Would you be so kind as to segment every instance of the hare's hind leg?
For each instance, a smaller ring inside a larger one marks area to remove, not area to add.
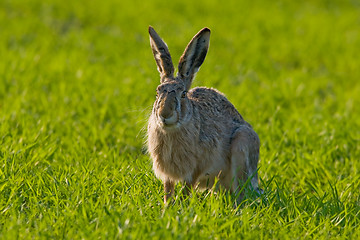
[[[245,183],[249,177],[251,177],[250,182],[252,188],[258,190],[258,180],[257,167],[259,155],[259,147],[260,143],[259,139],[257,135],[251,127],[245,126],[240,126],[235,132],[232,138],[231,145],[231,168],[233,180],[232,189],[231,189],[237,196],[241,188],[238,183]],[[243,196],[243,193],[241,193],[237,200],[241,200]]]

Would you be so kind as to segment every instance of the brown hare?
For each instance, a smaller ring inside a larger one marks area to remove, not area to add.
[[[204,60],[209,47],[210,29],[204,28],[196,34],[187,46],[179,61],[177,76],[174,76],[174,68],[168,47],[151,26],[149,27],[150,43],[160,76],[160,84],[157,88],[157,95],[148,124],[148,150],[153,161],[153,169],[157,177],[163,181],[165,193],[164,202],[168,202],[174,191],[174,184],[179,181],[185,183],[187,188],[195,187],[204,188],[211,188],[217,178],[219,184],[237,195],[239,201],[243,196],[239,192],[242,185],[249,177],[252,189],[258,190],[258,179],[257,168],[259,156],[259,148],[260,142],[257,134],[222,93],[215,89],[203,87],[190,88],[193,78]]]

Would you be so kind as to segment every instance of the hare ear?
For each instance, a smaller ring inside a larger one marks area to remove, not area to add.
[[[180,78],[184,80],[186,88],[189,89],[193,80],[194,76],[203,62],[206,56],[208,50],[210,37],[210,29],[204,28],[198,32],[189,43],[180,59],[178,67],[179,70],[178,75]]]
[[[152,50],[153,54],[157,64],[158,70],[160,73],[161,78],[161,82],[163,82],[166,76],[167,77],[173,77],[174,72],[174,68],[171,57],[170,53],[166,44],[151,26],[149,26],[150,43]]]

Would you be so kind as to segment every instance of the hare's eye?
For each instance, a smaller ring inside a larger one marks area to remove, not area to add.
[[[181,98],[185,98],[187,93],[187,91],[183,91],[181,97]]]

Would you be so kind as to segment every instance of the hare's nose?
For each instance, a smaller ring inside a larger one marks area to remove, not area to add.
[[[174,112],[170,117],[166,118],[165,118],[162,116],[160,116],[160,118],[163,124],[168,126],[171,125],[176,124],[177,120],[177,116],[178,116],[176,112]]]
[[[163,122],[165,122],[166,119],[171,118],[173,114],[173,110],[169,108],[167,109],[162,109],[162,111],[160,111],[160,116]]]

